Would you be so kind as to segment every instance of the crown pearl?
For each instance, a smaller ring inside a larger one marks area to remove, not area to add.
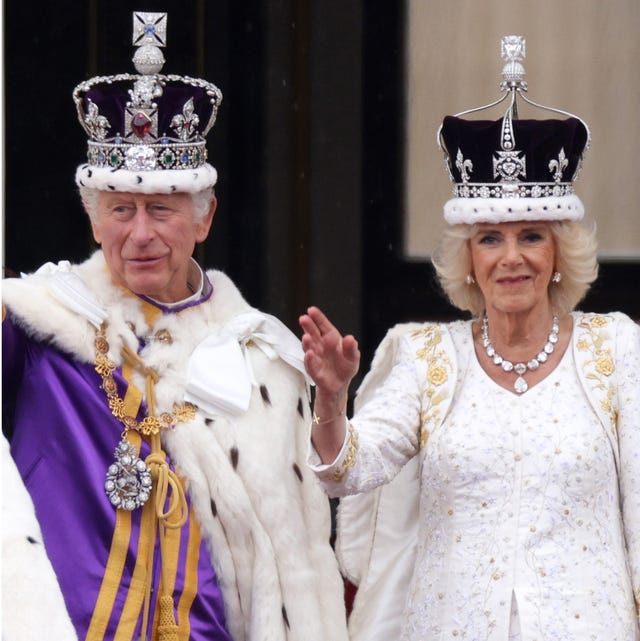
[[[160,72],[164,64],[165,60],[161,50],[157,47],[152,45],[143,45],[137,49],[133,57],[133,62],[136,69],[140,74],[147,75],[156,74]]]

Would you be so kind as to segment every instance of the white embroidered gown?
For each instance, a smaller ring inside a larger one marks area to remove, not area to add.
[[[484,372],[473,354],[443,422],[430,434],[423,450],[418,551],[402,623],[402,641],[470,641],[640,641],[628,546],[632,546],[637,564],[639,538],[626,542],[619,490],[617,466],[610,439],[577,378],[573,352],[570,345],[558,366],[545,379],[521,396],[500,387]],[[317,466],[329,492],[340,495],[372,487],[390,478],[418,448],[415,426],[420,424],[424,375],[416,364],[415,343],[403,338],[392,372],[371,402],[365,405],[351,422],[359,437],[356,461],[339,484],[325,475],[336,466]],[[621,457],[627,487],[636,491],[625,499],[625,516],[639,518],[640,503],[640,417],[636,416],[632,440],[638,448],[632,456]],[[460,331],[451,333],[458,354],[473,348],[469,323]],[[631,354],[637,368],[639,354]],[[637,369],[632,378],[637,385]]]

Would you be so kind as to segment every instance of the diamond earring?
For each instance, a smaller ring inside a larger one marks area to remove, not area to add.
[[[466,284],[470,286],[476,283],[475,279],[471,273],[468,273],[465,279]]]
[[[556,284],[558,284],[562,279],[562,274],[560,273],[561,272],[555,271],[552,276],[551,281]]]

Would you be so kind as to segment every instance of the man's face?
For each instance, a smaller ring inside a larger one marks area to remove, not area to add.
[[[187,283],[190,259],[196,243],[201,242],[207,237],[216,207],[215,198],[209,211],[202,220],[195,220],[191,195],[183,193],[167,195],[154,195],[101,191],[98,198],[97,215],[92,224],[94,238],[102,247],[108,266],[115,281],[137,294],[141,294],[161,302],[174,302],[186,298],[190,293]]]

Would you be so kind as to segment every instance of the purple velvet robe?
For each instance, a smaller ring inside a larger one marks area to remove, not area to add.
[[[124,426],[111,414],[101,382],[91,363],[83,363],[43,342],[32,339],[13,322],[10,312],[3,324],[3,412],[11,430],[11,450],[34,504],[43,533],[44,542],[61,587],[67,607],[80,639],[86,639],[109,559],[117,513],[110,503],[104,489],[105,476]],[[191,512],[188,521],[179,531],[179,549],[173,596],[176,618],[180,628],[180,638],[195,641],[231,641],[226,628],[222,596],[205,543],[199,539],[196,550],[188,537],[198,529]],[[136,561],[142,509],[131,512],[131,530],[122,572],[114,591],[113,608],[109,604],[104,635],[92,636],[91,641],[124,639],[117,631],[131,586],[140,593],[140,586],[132,579]],[[160,545],[156,539],[152,583],[154,597],[160,593]],[[142,608],[133,608],[134,612],[127,614],[129,629],[135,630],[132,638],[141,638]],[[128,386],[117,370],[114,374],[121,398]],[[139,458],[145,459],[150,447],[143,441]],[[185,613],[179,610],[180,598],[191,605]],[[150,618],[153,622],[157,602],[152,597]],[[194,562],[187,563],[187,553],[197,560],[194,577]],[[154,621],[151,639],[157,638]],[[195,590],[195,596],[188,597],[188,589]]]

